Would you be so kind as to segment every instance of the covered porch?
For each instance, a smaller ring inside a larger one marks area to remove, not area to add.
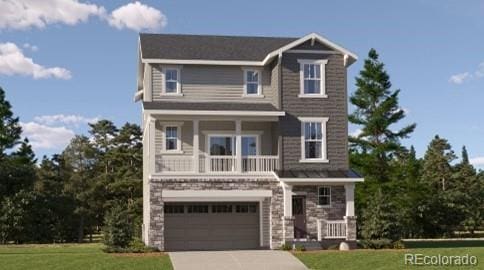
[[[147,130],[145,134],[148,138],[149,145],[146,149],[150,156],[150,174],[267,174],[280,169],[280,141],[278,129],[278,118],[285,113],[277,111],[246,112],[222,111],[213,112],[209,111],[158,111],[147,115]]]
[[[283,190],[284,214],[283,218],[284,230],[284,238],[283,242],[318,242],[318,246],[328,245],[344,241],[355,243],[356,239],[356,220],[354,202],[354,191],[356,182],[363,182],[363,178],[350,170],[339,170],[337,171],[280,171],[276,174],[281,184]]]

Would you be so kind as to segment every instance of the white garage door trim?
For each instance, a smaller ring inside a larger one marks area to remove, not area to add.
[[[179,202],[202,201],[238,201],[242,200],[247,201],[258,201],[266,197],[272,197],[272,190],[162,190],[162,197],[163,201],[170,202]]]

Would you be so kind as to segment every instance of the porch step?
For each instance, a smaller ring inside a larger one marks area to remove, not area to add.
[[[309,240],[307,241],[293,241],[293,249],[296,249],[296,247],[301,247],[301,246],[305,248],[305,250],[309,251],[314,250],[321,250],[322,248],[321,243],[316,240]]]

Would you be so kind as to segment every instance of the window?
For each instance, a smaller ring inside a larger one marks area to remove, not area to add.
[[[329,120],[326,118],[300,118],[301,122],[301,162],[327,162],[326,145],[326,122]]]
[[[235,151],[234,138],[231,136],[211,136],[209,140],[210,150],[210,155],[220,156],[229,155],[235,155]]]
[[[328,186],[318,187],[318,205],[321,206],[330,206],[331,204],[331,188]]]
[[[257,137],[255,136],[242,136],[242,156],[252,156],[257,155]]]
[[[180,69],[176,68],[166,68],[163,70],[164,76],[164,88],[163,94],[172,95],[180,94]]]
[[[210,155],[233,155],[233,157],[236,153],[236,145],[235,147],[236,140],[235,136],[231,135],[209,135],[209,151]],[[258,146],[258,140],[259,140],[258,136],[252,135],[242,135],[242,156],[252,156],[257,155],[258,151],[259,151]]]
[[[169,205],[165,205],[164,209],[164,213],[179,214],[185,213],[184,212],[184,205],[171,205],[167,204]]]
[[[190,213],[208,213],[208,205],[188,205],[187,208],[187,212]]]
[[[238,204],[235,206],[236,212],[237,213],[256,213],[257,211],[257,205],[255,204]]]
[[[328,60],[297,60],[300,64],[300,87],[301,89],[299,97],[326,97],[325,88],[325,66]]]
[[[164,153],[173,154],[178,154],[182,153],[182,150],[181,135],[183,122],[167,122],[165,123],[161,123],[161,124],[163,128],[163,141],[162,150]]]
[[[178,127],[174,126],[167,126],[165,130],[166,137],[165,144],[165,150],[169,151],[172,150],[178,150]]]
[[[245,91],[245,95],[248,96],[260,96],[261,94],[261,75],[260,71],[256,70],[245,70],[244,73],[245,73],[244,78],[245,76],[245,87],[244,85]]]
[[[212,205],[212,213],[232,213],[232,205],[228,204],[229,205],[223,204],[219,204],[221,205]]]

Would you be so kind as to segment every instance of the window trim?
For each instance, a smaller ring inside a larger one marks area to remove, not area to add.
[[[262,69],[254,68],[242,68],[243,72],[244,82],[243,89],[243,97],[254,98],[263,98],[264,96],[262,92],[263,91],[262,86]],[[250,71],[259,73],[258,74],[258,78],[257,93],[255,94],[249,94],[247,91],[247,72],[251,72]]]
[[[327,123],[330,119],[327,117],[300,117],[299,119],[301,123],[301,156],[300,163],[328,163],[329,161],[327,155]],[[322,143],[321,142],[322,147],[321,152],[321,158],[306,158],[305,153],[305,123],[309,123],[307,122],[312,122],[321,123]]]
[[[324,185],[322,186],[318,186],[317,189],[317,207],[320,208],[330,208],[332,204],[332,189],[330,185]],[[321,188],[328,188],[329,190],[329,204],[320,204],[319,199],[321,197],[322,197],[319,192]]]
[[[162,134],[163,139],[162,146],[162,153],[165,154],[181,154],[183,153],[182,148],[182,142],[181,138],[183,122],[172,122],[168,123],[161,123],[162,127]],[[172,149],[170,150],[166,149],[167,136],[165,135],[167,134],[166,129],[169,127],[176,127],[177,129],[177,149]]]
[[[300,82],[300,92],[298,96],[300,98],[326,98],[328,97],[326,93],[326,65],[328,61],[327,59],[298,59],[299,66]],[[304,92],[304,66],[305,64],[320,65],[320,92],[315,94],[309,94]]]
[[[162,67],[162,90],[161,95],[164,96],[183,96],[183,94],[181,92],[181,67],[179,66],[166,66]],[[177,88],[175,93],[167,93],[166,90],[166,74],[167,70],[176,70],[177,72],[177,79],[176,84],[177,82]]]

